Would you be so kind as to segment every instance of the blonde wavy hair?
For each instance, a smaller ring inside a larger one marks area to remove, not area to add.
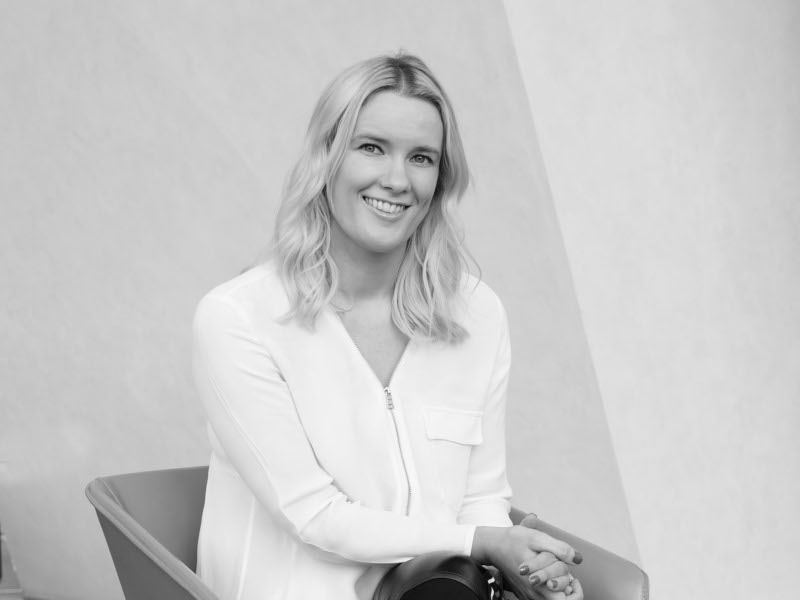
[[[421,336],[450,343],[461,341],[468,333],[455,319],[460,288],[464,283],[471,257],[463,245],[463,237],[455,211],[469,184],[470,175],[452,106],[443,89],[423,61],[412,55],[400,53],[392,56],[379,56],[351,66],[334,79],[323,92],[312,115],[301,154],[288,176],[276,222],[273,242],[281,276],[292,306],[284,319],[295,319],[312,329],[319,312],[331,302],[338,287],[338,269],[330,255],[331,217],[327,195],[353,133],[360,110],[373,94],[388,91],[429,102],[438,110],[443,126],[443,145],[437,182],[429,211],[408,241],[393,291],[392,320],[401,332],[410,337]]]

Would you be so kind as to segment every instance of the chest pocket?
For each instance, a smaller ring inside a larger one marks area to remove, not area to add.
[[[470,446],[480,444],[482,440],[482,411],[471,411],[439,406],[424,406],[424,414],[426,433],[429,440],[444,440]]]
[[[482,426],[483,412],[428,405],[423,410],[430,459],[436,469],[438,490],[441,501],[456,513],[462,505],[466,488],[470,455],[473,447],[483,442]]]

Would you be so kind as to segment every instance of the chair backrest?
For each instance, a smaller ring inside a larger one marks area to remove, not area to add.
[[[218,600],[217,596],[195,575],[197,542],[204,502],[208,467],[194,467],[101,477],[91,482],[86,489],[86,495],[95,508],[108,544],[126,600],[149,600],[153,599],[174,600]]]

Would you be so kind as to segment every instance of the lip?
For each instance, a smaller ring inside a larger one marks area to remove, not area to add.
[[[367,196],[369,195],[361,194],[362,200],[368,198],[375,200],[397,205],[402,206],[407,208],[412,205],[395,201],[372,196]]]
[[[411,205],[385,200],[371,196],[361,195],[361,198],[364,204],[375,214],[384,219],[391,220],[395,220],[401,218],[403,215]],[[367,202],[366,198],[385,202],[398,205],[404,207],[403,209],[396,213],[392,214],[383,212],[374,207]]]

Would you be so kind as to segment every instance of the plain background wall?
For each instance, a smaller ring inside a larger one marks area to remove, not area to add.
[[[505,0],[562,231],[643,561],[653,584],[654,598],[724,598],[735,600],[796,595],[800,493],[800,185],[800,4],[791,0],[747,1],[563,2]]]
[[[424,56],[449,90],[458,112],[476,184],[463,206],[468,236],[485,278],[504,299],[510,316],[515,358],[509,410],[510,477],[519,505],[632,559],[637,552],[575,297],[502,4],[459,0],[443,2],[87,2],[5,2],[0,9],[0,199],[3,208],[0,223],[0,391],[0,515],[24,589],[31,596],[86,600],[122,597],[98,524],[82,490],[88,481],[101,474],[207,463],[208,450],[190,376],[189,328],[195,303],[208,289],[240,272],[268,240],[283,177],[297,151],[315,99],[326,82],[342,68],[362,58],[401,47]]]

